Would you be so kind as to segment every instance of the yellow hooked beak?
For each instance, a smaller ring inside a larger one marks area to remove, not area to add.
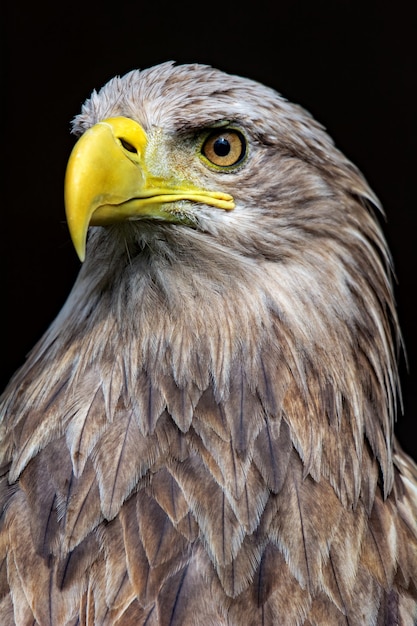
[[[187,181],[173,177],[168,179],[154,176],[148,172],[145,163],[145,153],[147,138],[145,131],[136,121],[123,117],[117,117],[104,120],[92,127],[83,134],[74,147],[69,159],[65,179],[65,202],[67,221],[73,243],[81,262],[85,257],[86,238],[89,225],[105,225],[119,221],[146,218],[160,219],[166,221],[181,222],[181,212],[168,205],[179,200],[186,200],[206,204],[226,210],[234,209],[233,197],[228,194],[201,189]]]

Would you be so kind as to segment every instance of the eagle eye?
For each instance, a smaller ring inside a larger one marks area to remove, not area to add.
[[[246,153],[246,139],[240,131],[233,129],[216,129],[204,141],[201,151],[202,155],[212,164],[219,167],[230,167],[236,165],[242,161]]]

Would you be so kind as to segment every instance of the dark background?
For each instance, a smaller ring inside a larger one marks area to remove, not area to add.
[[[303,105],[324,125],[345,154],[359,166],[384,205],[387,220],[383,225],[394,259],[397,279],[396,296],[409,363],[408,374],[404,359],[400,360],[405,412],[397,420],[397,434],[404,448],[417,459],[417,335],[414,314],[417,260],[416,152],[417,134],[415,92],[417,79],[416,13],[410,1],[370,2],[345,0],[237,3],[163,3],[134,1],[112,3],[8,2],[3,28],[2,152],[3,168],[1,231],[2,337],[1,388],[60,309],[80,267],[68,235],[64,217],[63,180],[67,158],[75,141],[70,134],[70,121],[94,88],[99,88],[113,76],[168,60],[208,63],[226,71],[251,77],[277,89],[287,98]]]

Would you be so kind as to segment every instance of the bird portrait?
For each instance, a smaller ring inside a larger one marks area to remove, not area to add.
[[[398,369],[402,340],[393,294],[393,262],[379,221],[383,208],[359,169],[337,148],[322,125],[305,110],[263,84],[198,63],[178,64],[171,61],[113,78],[84,103],[71,128],[77,138],[66,169],[64,188],[67,228],[81,267],[64,306],[3,391],[0,408],[0,622],[2,626],[262,626],[414,626],[417,622],[417,465],[400,447],[393,430],[401,400]]]

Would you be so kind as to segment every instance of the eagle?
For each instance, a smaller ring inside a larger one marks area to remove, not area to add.
[[[361,172],[339,151],[323,126],[306,111],[264,84],[198,63],[166,62],[113,78],[86,101],[72,123],[76,140],[65,174],[65,207],[69,234],[82,264],[74,285],[62,309],[10,381],[1,397],[0,482],[0,624],[42,626],[110,625],[119,626],[413,626],[417,619],[417,466],[396,441],[393,427],[400,400],[398,361],[403,344],[393,296],[392,261],[378,218],[383,208]]]

